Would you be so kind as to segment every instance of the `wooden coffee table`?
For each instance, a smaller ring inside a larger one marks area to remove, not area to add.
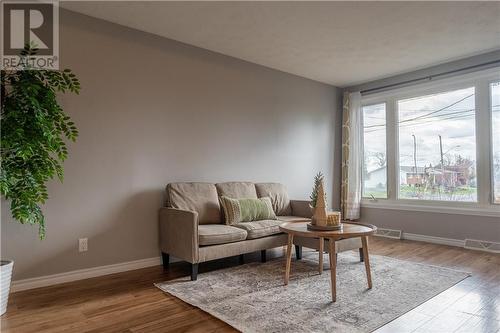
[[[288,234],[288,238],[286,262],[285,276],[284,281],[286,286],[289,281],[291,262],[292,248],[294,236],[306,237],[319,239],[319,269],[321,274],[323,263],[323,249],[324,239],[328,239],[329,249],[328,248],[331,274],[331,287],[332,301],[336,302],[336,266],[335,243],[336,241],[349,238],[360,237],[362,241],[362,248],[368,283],[368,289],[372,288],[371,274],[370,269],[367,236],[375,233],[377,229],[374,225],[350,222],[344,222],[342,230],[332,231],[316,231],[307,229],[307,222],[289,222],[281,225],[280,228],[281,231]]]

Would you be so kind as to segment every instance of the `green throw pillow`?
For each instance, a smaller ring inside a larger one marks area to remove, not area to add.
[[[256,199],[233,199],[222,195],[220,198],[221,205],[223,209],[225,217],[225,222],[229,225],[242,222],[248,222],[262,220],[275,220],[276,216],[272,207],[271,199],[269,197],[265,197]]]

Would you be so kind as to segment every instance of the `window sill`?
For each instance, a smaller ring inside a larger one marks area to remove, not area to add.
[[[462,206],[448,205],[443,205],[419,203],[396,202],[383,199],[378,200],[362,200],[361,207],[367,208],[386,209],[394,210],[413,211],[439,213],[452,214],[493,217],[500,217],[500,205],[492,205],[484,207],[473,205],[467,207],[465,202]],[[498,222],[500,222],[499,218]]]

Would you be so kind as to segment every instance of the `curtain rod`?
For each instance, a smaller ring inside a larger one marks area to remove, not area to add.
[[[452,74],[473,69],[477,69],[477,68],[489,66],[497,64],[500,64],[500,59],[492,61],[471,66],[449,71],[414,79],[399,82],[378,87],[368,89],[359,91],[362,94],[368,94],[373,93],[380,90],[385,90],[391,88],[395,88],[395,87],[407,85],[412,83],[416,83],[422,81],[429,81],[435,78]]]

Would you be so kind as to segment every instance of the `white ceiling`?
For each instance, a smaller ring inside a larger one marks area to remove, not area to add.
[[[108,2],[87,1],[83,2],[64,2],[61,7],[210,50],[304,77],[342,87],[382,78],[490,51],[500,49],[500,2],[146,2]]]

